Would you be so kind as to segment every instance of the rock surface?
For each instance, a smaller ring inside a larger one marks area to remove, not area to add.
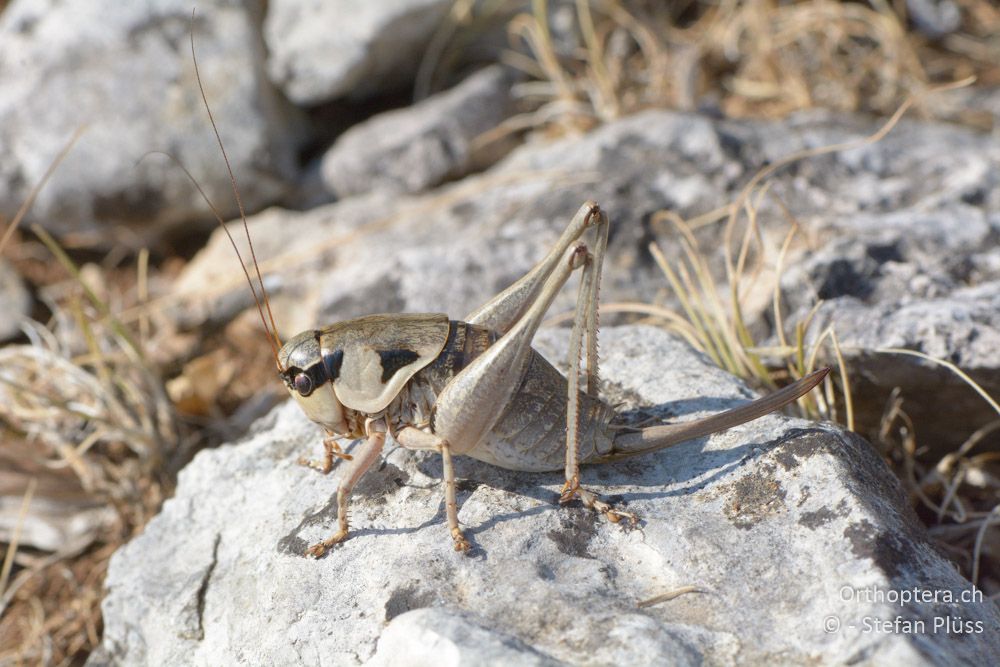
[[[36,0],[14,0],[0,12],[0,152],[5,156],[0,168],[0,214],[13,214],[78,127],[85,126],[83,135],[36,200],[30,216],[60,234],[73,234],[75,242],[124,243],[136,248],[158,236],[166,226],[209,216],[209,211],[182,171],[164,156],[143,157],[156,150],[172,153],[194,174],[212,199],[229,215],[235,214],[227,175],[200,100],[188,44],[192,28],[191,3],[175,0],[148,3]],[[267,80],[258,23],[263,3],[233,3],[221,1],[201,3],[193,25],[203,82],[232,163],[241,178],[247,205],[252,208],[277,199],[297,173],[296,153],[302,134],[301,116],[287,105]],[[121,225],[114,240],[102,226]]]
[[[454,88],[406,108],[378,115],[354,126],[339,137],[322,159],[322,177],[327,187],[338,199],[377,190],[392,193],[417,193],[438,185],[446,179],[460,177],[482,164],[495,161],[497,143],[479,148],[475,141],[514,113],[514,105],[510,93],[512,74],[500,66],[492,66],[474,74]]]
[[[278,408],[244,442],[200,453],[182,473],[176,495],[140,536],[115,554],[107,579],[104,646],[88,664],[432,664],[468,664],[493,657],[507,664],[850,664],[981,664],[1000,651],[1000,615],[993,602],[945,602],[972,587],[931,546],[908,506],[900,486],[866,442],[831,427],[775,415],[650,456],[584,470],[586,483],[644,518],[641,527],[628,533],[578,507],[554,504],[562,476],[517,473],[458,458],[460,517],[475,548],[469,557],[454,553],[443,516],[440,462],[435,455],[392,448],[355,490],[352,506],[353,536],[319,561],[302,557],[305,545],[330,533],[335,521],[334,480],[295,464],[296,457],[317,452],[321,433],[290,402]],[[658,328],[623,327],[602,332],[605,385],[611,399],[650,406],[660,416],[685,420],[731,406],[751,396],[743,386]],[[891,595],[915,589],[937,592],[937,601],[901,604]],[[923,623],[923,631],[864,631],[877,621]],[[558,359],[565,332],[544,331],[538,346]],[[637,603],[690,584],[700,590],[644,608]],[[946,621],[967,630],[960,635],[933,628]]]
[[[981,662],[998,651],[996,606],[945,602],[888,604],[856,596],[913,589],[958,592],[970,588],[931,547],[890,475],[865,442],[831,428],[774,418],[642,460],[589,471],[590,479],[646,518],[643,530],[625,534],[577,509],[552,506],[559,475],[528,476],[460,461],[462,514],[477,548],[468,560],[452,553],[444,530],[437,458],[394,449],[357,491],[355,538],[318,563],[301,558],[302,547],[332,530],[334,482],[292,465],[295,457],[318,449],[316,430],[291,405],[278,409],[248,441],[201,455],[182,476],[180,491],[145,535],[121,551],[110,574],[105,648],[91,663],[163,663],[530,664],[852,662]],[[512,94],[500,70],[486,70],[418,106],[375,116],[344,133],[331,149],[323,143],[409,88],[428,44],[444,44],[443,17],[463,7],[444,0],[214,2],[200,6],[192,24],[205,86],[250,211],[278,201],[306,212],[269,209],[251,221],[283,334],[370,312],[408,310],[464,314],[523,273],[543,253],[584,199],[598,199],[613,220],[603,301],[668,301],[666,282],[646,250],[656,240],[674,262],[682,253],[664,210],[688,219],[725,205],[758,168],[800,150],[862,138],[878,128],[870,119],[808,112],[776,123],[651,111],[605,125],[591,134],[525,145],[487,172],[441,186],[497,158],[478,154],[475,140],[509,115]],[[923,452],[938,458],[996,415],[956,375],[917,358],[876,352],[903,346],[958,364],[993,395],[1000,395],[1000,148],[999,137],[944,123],[905,121],[879,142],[779,169],[758,209],[762,240],[776,246],[787,232],[786,208],[801,226],[803,241],[790,251],[781,285],[790,323],[804,318],[821,298],[810,336],[834,326],[850,366],[859,422],[876,425],[888,391],[900,386]],[[76,127],[89,127],[33,207],[32,216],[72,244],[149,245],[177,226],[208,217],[205,206],[180,169],[162,157],[140,158],[159,148],[178,156],[227,215],[234,215],[228,178],[204,114],[188,49],[191,6],[168,0],[147,3],[0,1],[0,218],[18,208]],[[647,329],[611,329],[604,336],[610,396],[673,418],[718,409],[748,394],[664,334]],[[227,242],[218,235],[178,281],[175,319],[187,328],[226,321],[250,301]],[[981,127],[998,127],[1000,93],[977,87],[931,100],[929,109]],[[51,513],[25,530],[25,543],[47,549],[83,538],[108,517]],[[907,2],[916,26],[931,38],[950,35],[960,14],[952,0]],[[550,40],[558,55],[575,55],[573,3],[550,3]],[[2,313],[24,313],[31,303],[19,280],[0,263]],[[746,308],[755,334],[771,335],[770,295],[752,294]],[[720,278],[721,226],[708,222],[696,232]],[[643,609],[636,602],[687,583],[701,590]],[[449,61],[434,50],[444,79],[476,60]],[[498,47],[494,30],[478,46],[493,61]],[[572,308],[572,288],[553,305],[553,314]],[[871,626],[872,619],[903,620],[908,628]],[[10,335],[17,318],[6,317],[0,336]],[[417,95],[437,83],[424,76]],[[1000,449],[995,437],[977,447]]]
[[[895,387],[903,388],[903,408],[913,421],[915,433],[927,456],[936,459],[959,446],[976,430],[998,418],[993,408],[955,373],[938,363],[908,354],[880,350],[905,349],[919,352],[958,366],[992,396],[1000,396],[1000,280],[971,287],[961,287],[935,298],[911,298],[907,292],[901,292],[898,298],[868,303],[855,297],[843,296],[825,302],[815,314],[815,333],[832,325],[837,332],[849,367],[860,423],[873,426],[878,424],[889,396]],[[994,450],[1000,445],[996,438],[986,438],[983,445]],[[914,270],[914,265],[904,265],[907,270]]]
[[[283,267],[271,277],[276,296],[292,304],[278,324],[289,336],[311,326],[378,311],[446,312],[462,316],[519,277],[541,257],[585,200],[596,199],[612,215],[611,244],[602,287],[603,299],[651,300],[666,284],[644,248],[654,233],[646,218],[663,207],[688,211],[712,207],[740,168],[726,157],[714,126],[702,117],[654,111],[609,125],[585,137],[521,147],[489,171],[418,196],[394,196],[376,192],[298,213],[273,209],[249,221],[258,256],[268,269]],[[176,285],[176,292],[189,295],[178,316],[186,326],[197,326],[209,318],[229,318],[234,308],[248,305],[249,294],[225,236],[218,232],[187,268]],[[571,310],[576,299],[568,289],[553,311]]]
[[[270,55],[268,68],[272,79],[294,103],[304,106],[310,106],[341,97],[362,98],[380,92],[384,94],[412,79],[427,44],[445,16],[451,4],[448,0],[382,0],[375,2],[340,0],[317,3],[300,0],[271,0],[264,25],[264,35]]]

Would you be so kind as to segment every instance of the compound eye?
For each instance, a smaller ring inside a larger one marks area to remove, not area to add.
[[[303,397],[310,395],[314,388],[312,379],[304,373],[300,373],[295,376],[293,383],[296,390]]]

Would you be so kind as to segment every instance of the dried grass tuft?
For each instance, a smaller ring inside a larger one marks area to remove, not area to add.
[[[930,39],[915,28],[904,3],[878,0],[869,3],[822,0],[779,1],[767,0],[665,3],[657,0],[495,0],[483,3],[455,0],[449,20],[440,30],[422,66],[417,97],[426,96],[436,69],[445,71],[458,53],[489,31],[489,25],[504,21],[513,49],[504,56],[507,63],[527,73],[529,80],[514,89],[533,111],[510,123],[512,129],[534,128],[557,133],[585,131],[601,123],[647,108],[715,108],[728,117],[778,117],[814,107],[889,115],[907,98],[920,95],[931,85],[973,77],[993,86],[1000,81],[1000,11],[987,0],[961,0],[961,27],[940,39]],[[993,122],[976,114],[926,105],[919,112],[946,115],[977,125]]]
[[[68,664],[83,658],[100,643],[100,607],[107,564],[112,552],[139,530],[155,514],[168,490],[176,456],[182,455],[182,433],[158,372],[148,363],[136,337],[117,320],[80,271],[44,231],[36,230],[74,279],[62,289],[64,296],[50,301],[54,320],[48,325],[25,325],[28,344],[0,347],[0,430],[5,444],[1,452],[0,496],[25,495],[24,509],[15,533],[28,528],[57,530],[60,542],[55,546],[8,538],[7,563],[0,592],[0,663]]]

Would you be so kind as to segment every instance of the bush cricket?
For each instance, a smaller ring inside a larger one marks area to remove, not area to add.
[[[765,397],[709,417],[693,421],[642,428],[631,428],[599,395],[597,347],[599,286],[609,227],[608,215],[594,202],[584,202],[554,246],[529,273],[463,319],[454,321],[444,314],[373,314],[301,333],[281,344],[257,263],[236,182],[208,104],[195,61],[199,88],[230,176],[256,272],[257,286],[240,257],[277,365],[280,378],[309,419],[326,429],[323,461],[305,463],[327,474],[338,457],[346,462],[336,495],[338,529],[332,536],[308,548],[307,554],[318,557],[348,536],[348,505],[352,488],[379,458],[388,436],[407,449],[439,451],[442,459],[446,517],[456,551],[466,552],[471,548],[459,525],[452,456],[463,455],[515,471],[565,471],[560,503],[579,498],[586,507],[604,514],[610,521],[635,523],[634,515],[613,508],[579,483],[580,463],[600,463],[648,453],[741,424],[775,411],[810,391],[823,380],[830,369],[821,369]],[[563,375],[531,347],[532,339],[557,293],[577,269],[581,277],[570,342],[568,377]],[[352,456],[343,452],[335,440],[343,436],[363,440]]]

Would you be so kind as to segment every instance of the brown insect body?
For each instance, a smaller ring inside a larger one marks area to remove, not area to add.
[[[779,391],[735,409],[695,421],[632,430],[615,423],[616,411],[598,396],[597,344],[597,290],[609,222],[596,203],[588,202],[581,207],[555,246],[528,274],[463,320],[450,320],[444,314],[390,314],[366,316],[300,334],[283,345],[275,358],[288,391],[310,418],[328,430],[324,462],[309,464],[328,473],[336,456],[349,460],[338,490],[338,532],[308,551],[317,556],[348,535],[347,502],[353,486],[379,457],[386,438],[390,435],[406,448],[435,450],[443,456],[447,517],[457,550],[470,548],[459,527],[451,454],[461,454],[509,469],[528,471],[565,470],[564,502],[576,497],[615,521],[636,521],[634,516],[613,509],[578,484],[579,463],[608,461],[653,451],[755,419],[793,401],[823,380],[827,370],[816,372]],[[570,347],[570,373],[565,377],[529,345],[556,294],[575,270],[583,270]],[[343,435],[364,439],[352,454],[344,454],[335,440]],[[581,368],[581,357],[586,357],[586,371]]]
[[[364,437],[363,425],[367,419],[384,419],[391,435],[411,426],[432,435],[435,400],[453,378],[489,348],[500,336],[488,328],[433,314],[381,314],[348,320],[324,329],[305,332],[287,341],[279,353],[285,384],[309,417],[335,435]],[[511,401],[484,438],[467,449],[453,447],[452,451],[507,469],[536,472],[561,470],[565,462],[566,378],[533,348]],[[616,412],[602,400],[580,392],[581,410],[580,454],[583,462],[613,453],[614,432],[607,428]],[[296,376],[307,375],[310,387],[305,396],[296,388]]]
[[[598,397],[597,325],[599,284],[609,225],[608,217],[595,202],[586,202],[574,216],[552,249],[522,278],[459,322],[441,314],[370,315],[299,334],[282,346],[249,234],[239,191],[204,92],[195,56],[192,30],[191,49],[199,88],[230,176],[253,261],[256,283],[239,257],[271,345],[280,376],[307,416],[328,431],[323,462],[308,464],[328,473],[336,456],[347,460],[337,491],[338,531],[307,550],[316,557],[348,536],[348,500],[353,487],[380,456],[387,436],[392,435],[403,447],[438,451],[442,458],[446,516],[456,550],[468,551],[471,547],[459,527],[452,453],[462,454],[509,469],[535,471],[565,470],[562,503],[576,498],[613,521],[636,522],[636,516],[616,510],[579,485],[579,462],[602,462],[650,452],[755,419],[788,404],[817,386],[829,370],[823,369],[761,399],[704,419],[635,430],[617,428],[614,410]],[[568,376],[564,376],[529,346],[557,293],[575,270],[582,274],[570,343]],[[336,443],[336,436],[363,438],[349,455]],[[236,241],[212,206],[238,257]]]
[[[278,354],[286,387],[310,418],[335,436],[363,438],[365,421],[383,421],[390,436],[410,427],[435,436],[434,411],[437,397],[457,375],[501,337],[497,332],[438,314],[378,314],[344,321],[321,330],[307,331],[289,340]],[[451,447],[454,452],[514,471],[545,472],[562,470],[565,461],[568,383],[566,377],[532,348],[511,399],[494,424],[479,441]],[[741,415],[723,426],[711,422],[714,418],[670,426],[635,430],[612,425],[618,416],[613,408],[600,398],[579,391],[579,455],[581,464],[644,454],[748,420]],[[776,402],[802,387],[795,385],[760,401]],[[296,378],[301,375],[309,377],[309,387],[305,394],[297,388]],[[723,414],[747,413],[746,407],[761,405],[759,401]],[[690,428],[709,422],[695,432]]]

